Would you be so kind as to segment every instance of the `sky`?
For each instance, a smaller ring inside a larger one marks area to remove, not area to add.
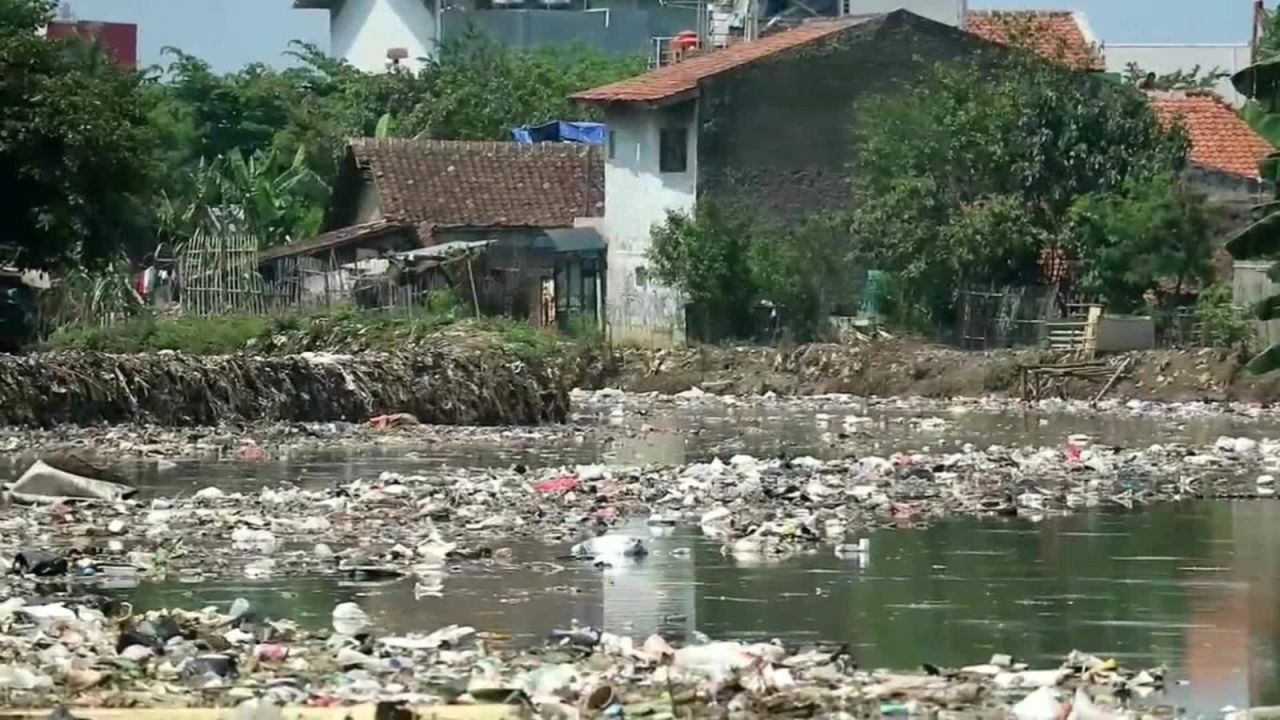
[[[70,0],[74,13],[79,19],[138,23],[141,61],[147,64],[162,62],[161,49],[170,45],[210,61],[217,70],[230,71],[250,62],[285,64],[283,53],[292,39],[300,39],[327,48],[328,23],[326,10],[292,10],[292,0]],[[1066,9],[1084,11],[1098,39],[1112,43],[1247,43],[1251,30],[1250,10],[1253,0],[969,0],[970,9]]]

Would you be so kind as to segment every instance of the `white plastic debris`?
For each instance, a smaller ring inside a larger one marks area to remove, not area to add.
[[[13,498],[20,502],[37,504],[69,499],[115,502],[134,494],[135,489],[129,486],[93,478],[59,469],[37,459],[18,481],[7,486]]]
[[[631,536],[610,534],[596,537],[573,546],[570,551],[573,556],[586,559],[635,558],[642,557],[648,553],[642,539]]]
[[[355,603],[347,602],[335,607],[332,613],[332,625],[336,633],[346,636],[355,636],[368,630],[371,626],[370,619],[366,612]]]
[[[1063,707],[1056,691],[1050,687],[1042,686],[1014,705],[1013,714],[1016,720],[1061,720]]]

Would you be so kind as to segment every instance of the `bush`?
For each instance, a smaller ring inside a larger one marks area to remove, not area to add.
[[[271,321],[267,317],[253,316],[190,317],[159,319],[150,314],[104,327],[73,327],[60,329],[49,338],[47,345],[54,349],[93,351],[124,354],[170,350],[192,354],[226,354],[244,350],[255,340],[266,336],[271,327]]]
[[[1246,309],[1234,303],[1231,289],[1224,284],[1215,284],[1201,293],[1197,301],[1196,316],[1198,327],[1198,339],[1201,345],[1208,347],[1229,348],[1250,344],[1254,338],[1256,329]]]

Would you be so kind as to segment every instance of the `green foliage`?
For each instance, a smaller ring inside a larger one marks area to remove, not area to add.
[[[1237,89],[1251,99],[1245,113],[1246,120],[1274,145],[1280,137],[1280,69],[1279,39],[1280,25],[1276,13],[1269,13],[1264,34],[1259,45],[1259,56],[1262,61],[1239,72],[1232,79]],[[1277,200],[1256,207],[1257,220],[1228,239],[1226,247],[1235,259],[1280,258],[1280,185],[1276,185]],[[1247,366],[1250,372],[1265,373],[1280,369],[1280,344],[1273,344],[1251,360]],[[1280,317],[1280,295],[1274,295],[1257,303],[1252,310],[1256,318],[1264,320]],[[1275,183],[1280,177],[1277,154],[1273,153],[1260,166],[1265,178]],[[1280,261],[1267,272],[1273,280],[1280,277]]]
[[[1269,11],[1262,9],[1264,16],[1260,36],[1255,46],[1256,58],[1259,62],[1263,62],[1280,59],[1280,12],[1273,10]]]
[[[146,304],[135,290],[128,260],[122,258],[104,269],[92,271],[80,268],[66,270],[56,277],[51,288],[41,293],[39,297],[41,324],[47,328],[59,328],[71,326],[89,326],[110,324],[135,317],[146,310]]]
[[[519,358],[530,363],[541,362],[553,354],[559,346],[560,340],[556,333],[535,327],[526,322],[500,317],[484,318],[479,325],[482,329],[497,333],[503,344]]]
[[[846,314],[854,314],[853,288],[855,276],[864,266],[849,254],[848,232],[844,222],[833,216],[817,216],[787,231],[768,230],[758,233],[753,245],[751,259],[754,282],[761,296],[780,307],[785,328],[794,339],[809,340],[818,337],[824,328],[825,320],[838,308]]]
[[[1130,62],[1125,67],[1123,77],[1126,82],[1145,90],[1212,90],[1219,81],[1231,75],[1217,66],[1207,71],[1197,64],[1189,70],[1179,69],[1169,73],[1158,74],[1144,70],[1135,62]]]
[[[81,39],[52,40],[37,34],[54,9],[53,0],[0,0],[0,144],[0,207],[5,219],[0,241],[17,249],[22,267],[47,268],[100,264],[147,241],[146,208],[157,152],[147,120],[149,104],[140,74],[123,68]]]
[[[308,166],[305,148],[299,147],[290,163],[282,162],[275,150],[259,151],[247,159],[235,149],[207,164],[202,158],[190,172],[186,191],[172,195],[162,190],[157,217],[157,230],[161,240],[179,243],[199,230],[210,232],[229,227],[247,231],[258,238],[261,247],[269,247],[313,235],[321,229],[329,188]]]
[[[792,228],[771,227],[744,208],[722,209],[712,201],[702,200],[693,216],[672,211],[663,223],[653,227],[649,259],[655,280],[681,291],[703,314],[704,334],[748,339],[762,330],[754,313],[763,301],[779,308],[784,327],[795,339],[808,340],[818,336],[832,309],[852,306],[853,270],[857,260],[849,255],[848,234],[839,218],[820,215]]]
[[[751,309],[762,292],[752,269],[753,246],[757,243],[752,235],[754,223],[748,214],[724,212],[712,201],[699,202],[694,216],[669,211],[665,222],[654,226],[651,233],[652,244],[649,257],[654,277],[659,281],[682,292],[687,299],[720,324],[734,337],[749,337],[752,332]]]
[[[1253,340],[1255,333],[1255,326],[1244,309],[1234,303],[1231,287],[1221,284],[1214,284],[1200,293],[1195,309],[1199,344],[1206,347],[1231,348],[1246,345]]]
[[[573,92],[638,74],[647,69],[643,57],[613,59],[584,46],[548,47],[525,50],[507,48],[486,35],[473,30],[442,43],[437,59],[428,64],[414,80],[421,99],[404,120],[407,135],[424,135],[438,139],[492,140],[509,138],[512,126],[583,116],[583,109],[567,98]]]
[[[1087,296],[1100,298],[1111,311],[1130,312],[1139,306],[1144,291],[1160,287],[1163,282],[1170,282],[1175,295],[1184,289],[1207,281],[1211,274],[1210,221],[1203,200],[1189,191],[1179,178],[1169,175],[1131,177],[1120,192],[1084,195],[1077,200],[1070,213],[1074,254],[1082,259],[1083,269],[1080,286]]]
[[[253,341],[264,337],[271,327],[270,319],[259,316],[181,317],[160,320],[148,313],[123,322],[101,327],[70,327],[59,330],[50,337],[48,344],[53,349],[81,350],[114,353],[135,353],[171,350],[194,354],[225,354],[243,351]]]
[[[1082,197],[1124,196],[1145,187],[1144,179],[1174,176],[1185,164],[1188,142],[1180,128],[1163,128],[1141,92],[1020,53],[1003,53],[935,66],[908,92],[888,94],[859,106],[855,124],[858,152],[852,169],[855,207],[850,224],[859,252],[879,268],[895,274],[916,296],[907,306],[923,305],[934,322],[947,319],[960,288],[1035,283],[1039,278],[1038,258],[1044,249],[1071,244],[1083,258],[1093,251],[1092,243],[1115,244],[1095,234],[1090,242],[1069,243],[1075,225],[1072,211]],[[1136,199],[1137,206],[1164,207],[1150,196]],[[1133,302],[1136,288],[1129,288],[1116,302]],[[1126,249],[1132,258],[1154,250],[1149,247]],[[1187,252],[1199,252],[1202,244],[1183,242]],[[1178,231],[1193,234],[1198,228],[1189,226]],[[1165,193],[1182,201],[1184,193]],[[1118,205],[1106,218],[1120,214]],[[1193,262],[1185,257],[1173,265]]]

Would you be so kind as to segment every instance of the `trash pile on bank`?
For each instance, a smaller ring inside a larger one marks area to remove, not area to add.
[[[574,380],[560,377],[555,369],[525,362],[502,345],[465,345],[423,348],[411,353],[365,353],[350,355],[311,352],[278,356],[249,355],[195,356],[167,352],[139,355],[63,352],[0,357],[0,425],[51,426],[64,423],[82,425],[128,422],[147,422],[165,425],[215,425],[226,422],[362,420],[379,414],[406,412],[425,422],[443,424],[534,424],[563,421],[568,413],[567,390]]]
[[[516,648],[504,636],[455,625],[417,634],[382,634],[359,605],[347,602],[333,608],[330,628],[312,632],[285,618],[266,617],[242,598],[223,608],[163,609],[136,615],[127,603],[90,596],[66,600],[13,597],[0,603],[0,685],[10,706],[50,707],[56,704],[128,708],[305,706],[324,707],[383,701],[414,706],[495,703],[535,709],[540,717],[672,717],[727,712],[738,717],[912,715],[938,708],[1001,708],[1019,720],[1059,720],[1074,708],[1078,718],[1123,718],[1116,708],[1161,690],[1165,677],[1162,668],[1136,671],[1118,668],[1116,662],[1073,651],[1058,668],[1034,669],[1002,654],[981,665],[950,669],[925,664],[916,674],[862,669],[845,645],[787,647],[780,644],[701,640],[674,644],[658,634],[639,640],[586,627],[552,629],[541,646]]]

